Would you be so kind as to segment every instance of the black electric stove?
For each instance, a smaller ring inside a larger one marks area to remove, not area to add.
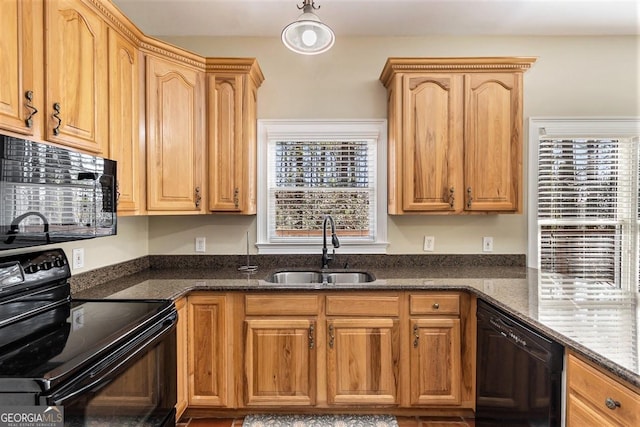
[[[0,258],[0,406],[46,405],[64,407],[65,425],[86,425],[98,421],[114,425],[163,426],[175,424],[175,327],[177,315],[173,302],[162,300],[76,300],[71,298],[69,285],[70,269],[64,252],[60,248]]]

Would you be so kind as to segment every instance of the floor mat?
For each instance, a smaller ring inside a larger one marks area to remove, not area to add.
[[[391,415],[286,415],[259,414],[255,415],[249,415],[244,418],[242,427],[398,427],[396,417]]]

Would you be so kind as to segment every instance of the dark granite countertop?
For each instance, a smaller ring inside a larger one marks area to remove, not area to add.
[[[459,290],[474,293],[480,298],[495,305],[565,346],[579,353],[635,386],[640,387],[640,369],[638,363],[638,294],[598,284],[577,283],[558,276],[539,274],[537,270],[514,266],[493,267],[488,266],[424,266],[381,268],[366,268],[376,276],[375,282],[358,284],[281,284],[269,283],[264,280],[276,270],[272,268],[261,269],[252,274],[243,273],[234,268],[181,268],[175,265],[174,268],[148,269],[73,294],[75,298],[176,299],[193,290],[230,291],[263,291],[267,292],[317,290],[336,291],[345,290]]]

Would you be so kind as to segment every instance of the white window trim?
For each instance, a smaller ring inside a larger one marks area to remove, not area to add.
[[[381,119],[359,120],[294,120],[283,119],[279,120],[258,120],[258,157],[257,180],[258,184],[257,195],[257,242],[258,254],[316,254],[322,252],[317,242],[283,243],[273,243],[268,240],[267,212],[268,208],[267,191],[267,174],[268,142],[274,140],[293,140],[297,139],[315,141],[373,139],[377,141],[377,156],[376,173],[377,177],[376,198],[376,241],[358,243],[341,240],[340,248],[335,252],[346,254],[384,254],[387,250],[387,179],[386,175],[387,141],[387,121]]]
[[[528,154],[528,239],[527,262],[528,267],[538,269],[539,265],[538,252],[537,248],[539,241],[537,221],[537,184],[538,178],[537,174],[539,137],[543,135],[550,138],[558,138],[569,137],[578,138],[582,137],[589,138],[612,138],[637,137],[640,133],[640,118],[634,117],[530,117],[528,124],[528,143],[529,147]]]

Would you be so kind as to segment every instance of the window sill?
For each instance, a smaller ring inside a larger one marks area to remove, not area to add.
[[[273,243],[259,242],[255,245],[258,249],[258,254],[318,254],[322,252],[322,244],[314,243],[301,243],[297,244],[289,243]],[[341,243],[340,248],[336,249],[336,254],[387,254],[388,242],[364,243]],[[329,252],[333,249],[330,245]]]

